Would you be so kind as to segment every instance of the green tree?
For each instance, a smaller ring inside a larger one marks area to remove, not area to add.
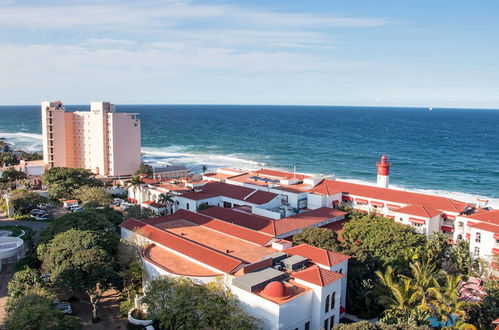
[[[338,330],[425,330],[430,328],[424,326],[416,326],[412,324],[407,323],[391,324],[386,324],[380,323],[376,324],[370,323],[367,321],[360,321],[362,322],[357,322],[349,324],[339,324],[334,326],[333,329]]]
[[[26,173],[17,170],[13,168],[8,168],[2,172],[2,178],[8,181],[13,182],[19,180],[23,180],[27,178],[27,177]]]
[[[172,196],[173,195],[169,192],[167,193],[163,193],[159,195],[158,200],[159,203],[165,206],[166,209],[168,209],[168,206],[174,202]]]
[[[139,175],[152,176],[153,174],[153,167],[150,165],[145,163],[141,163],[139,166],[139,168],[135,171],[134,175]]]
[[[296,245],[304,243],[317,247],[328,250],[333,251],[338,251],[339,247],[339,243],[337,233],[333,231],[326,228],[306,228],[300,233],[293,236],[293,243]]]
[[[173,278],[164,276],[153,280],[148,287],[142,302],[146,304],[149,317],[157,320],[161,329],[256,329],[259,321],[245,313],[238,304],[236,299],[219,281],[205,285],[199,285],[186,278]]]
[[[7,286],[9,298],[17,299],[19,297],[25,294],[25,292],[32,288],[37,287],[41,287],[42,283],[40,279],[40,274],[38,270],[29,267],[25,267],[22,270],[15,272],[13,276],[9,282]]]
[[[143,208],[139,205],[131,205],[125,212],[125,217],[126,219],[130,218],[141,219],[147,219],[157,217],[156,213],[153,211],[147,208]]]
[[[467,321],[479,327],[479,329],[484,329],[493,330],[495,327],[495,325],[491,323],[498,318],[499,314],[499,280],[495,279],[492,279],[484,282],[483,287],[486,294],[481,303],[473,306],[469,310],[468,317]]]
[[[141,176],[136,175],[134,176],[132,176],[129,181],[127,181],[125,185],[127,189],[132,188],[135,196],[137,189],[139,189],[144,183],[140,177]]]
[[[447,273],[457,275],[457,274],[466,275],[471,275],[479,270],[478,260],[474,258],[471,254],[468,240],[459,240],[450,248],[448,259],[444,261],[442,267]]]
[[[443,233],[437,232],[430,235],[422,250],[423,258],[428,262],[434,264],[438,268],[442,268],[442,263],[448,259],[450,254],[451,247],[452,245],[447,237]]]
[[[5,326],[7,330],[17,330],[21,329],[26,330],[74,330],[83,328],[79,318],[64,315],[63,313],[56,309],[49,298],[35,294],[28,294],[15,303],[5,322]]]
[[[87,230],[97,231],[103,234],[107,239],[110,245],[115,249],[119,236],[119,228],[117,227],[123,220],[122,215],[118,212],[109,208],[103,209],[88,209],[78,212],[65,214],[65,215],[51,222],[45,231],[43,231],[40,236],[40,247],[47,243],[58,234],[70,229]]]
[[[47,202],[47,199],[36,192],[25,190],[16,190],[11,193],[9,198],[9,202],[13,209],[15,214],[18,215],[28,214],[32,210],[39,204]]]
[[[75,191],[75,197],[83,202],[85,207],[92,207],[109,206],[112,201],[111,195],[107,191],[104,187],[98,186],[82,186]]]
[[[447,275],[443,285],[441,286],[437,284],[434,297],[429,305],[432,311],[432,317],[436,319],[442,326],[453,326],[455,317],[463,319],[466,317],[466,309],[473,304],[461,300],[459,296],[459,285],[462,280],[461,276],[457,276]]]
[[[18,164],[18,160],[13,153],[14,152],[4,152],[0,153],[0,162],[2,165],[2,167],[15,165]]]
[[[58,234],[43,248],[39,248],[39,255],[42,262],[42,269],[50,270],[52,281],[57,284],[68,288],[75,293],[84,294],[88,295],[92,308],[92,318],[97,321],[97,305],[103,293],[107,290],[119,284],[115,261],[107,247],[108,242],[100,233],[92,231],[84,231],[72,229]]]
[[[54,167],[45,172],[41,179],[43,183],[48,186],[48,190],[49,196],[53,199],[58,199],[63,198],[67,199],[71,198],[75,198],[75,191],[82,186],[101,186],[102,184],[99,180],[95,179],[95,175],[88,169],[59,167]]]

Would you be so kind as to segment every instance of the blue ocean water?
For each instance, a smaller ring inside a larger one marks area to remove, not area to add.
[[[413,190],[420,189],[468,200],[472,194],[499,199],[499,111],[472,109],[438,109],[366,107],[264,106],[204,105],[118,105],[117,110],[121,112],[139,112],[141,118],[144,159],[149,162],[176,164],[186,164],[197,170],[206,163],[209,167],[232,166],[247,168],[268,167],[291,170],[296,166],[299,172],[333,174],[338,178],[376,182],[376,162],[384,152],[393,164],[389,182],[395,186]],[[4,137],[21,147],[41,150],[40,139],[41,132],[39,106],[1,106],[0,111],[0,137]],[[86,110],[89,106],[66,106],[68,110]]]

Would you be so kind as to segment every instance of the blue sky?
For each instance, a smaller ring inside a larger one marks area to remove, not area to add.
[[[499,108],[499,1],[334,1],[208,1],[160,0],[128,1],[22,1],[0,0],[0,104],[36,104],[45,99],[60,99],[69,104],[86,104],[93,100],[108,100],[117,104],[133,103],[174,104],[289,104],[458,107]]]

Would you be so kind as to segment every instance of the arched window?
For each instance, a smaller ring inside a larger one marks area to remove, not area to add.
[[[480,233],[476,233],[475,240],[476,243],[480,243],[481,241],[481,235]]]
[[[342,274],[342,268],[340,268],[339,273]]]
[[[330,296],[328,295],[326,296],[325,307],[325,312],[327,313],[329,310],[329,300]]]
[[[335,300],[336,292],[332,292],[334,293],[331,295],[331,309],[334,309],[335,307]]]
[[[457,239],[458,240],[462,240],[463,239],[462,234],[458,234]]]

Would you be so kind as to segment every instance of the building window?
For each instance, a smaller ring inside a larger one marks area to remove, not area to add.
[[[475,240],[476,243],[480,243],[481,241],[481,235],[480,233],[476,233]]]
[[[329,322],[329,318],[326,318],[324,321],[324,329],[327,330],[328,330]]]
[[[330,296],[328,295],[326,296],[325,307],[325,312],[327,313],[329,310],[329,300]]]
[[[474,252],[475,256],[479,256],[480,252],[480,248],[479,247],[475,247],[474,250]]]
[[[464,225],[464,224],[461,220],[459,223],[458,221],[458,226],[461,227],[465,226]]]
[[[333,329],[335,322],[335,315],[333,315],[332,317],[331,315],[330,322],[330,329]]]
[[[306,330],[310,330],[310,321],[309,321],[305,323],[305,325],[304,329]]]
[[[334,291],[333,294],[331,296],[331,310],[335,308],[335,297],[336,293]]]
[[[189,203],[186,203],[186,209],[189,210]]]
[[[339,273],[342,274],[342,268],[340,268]]]

